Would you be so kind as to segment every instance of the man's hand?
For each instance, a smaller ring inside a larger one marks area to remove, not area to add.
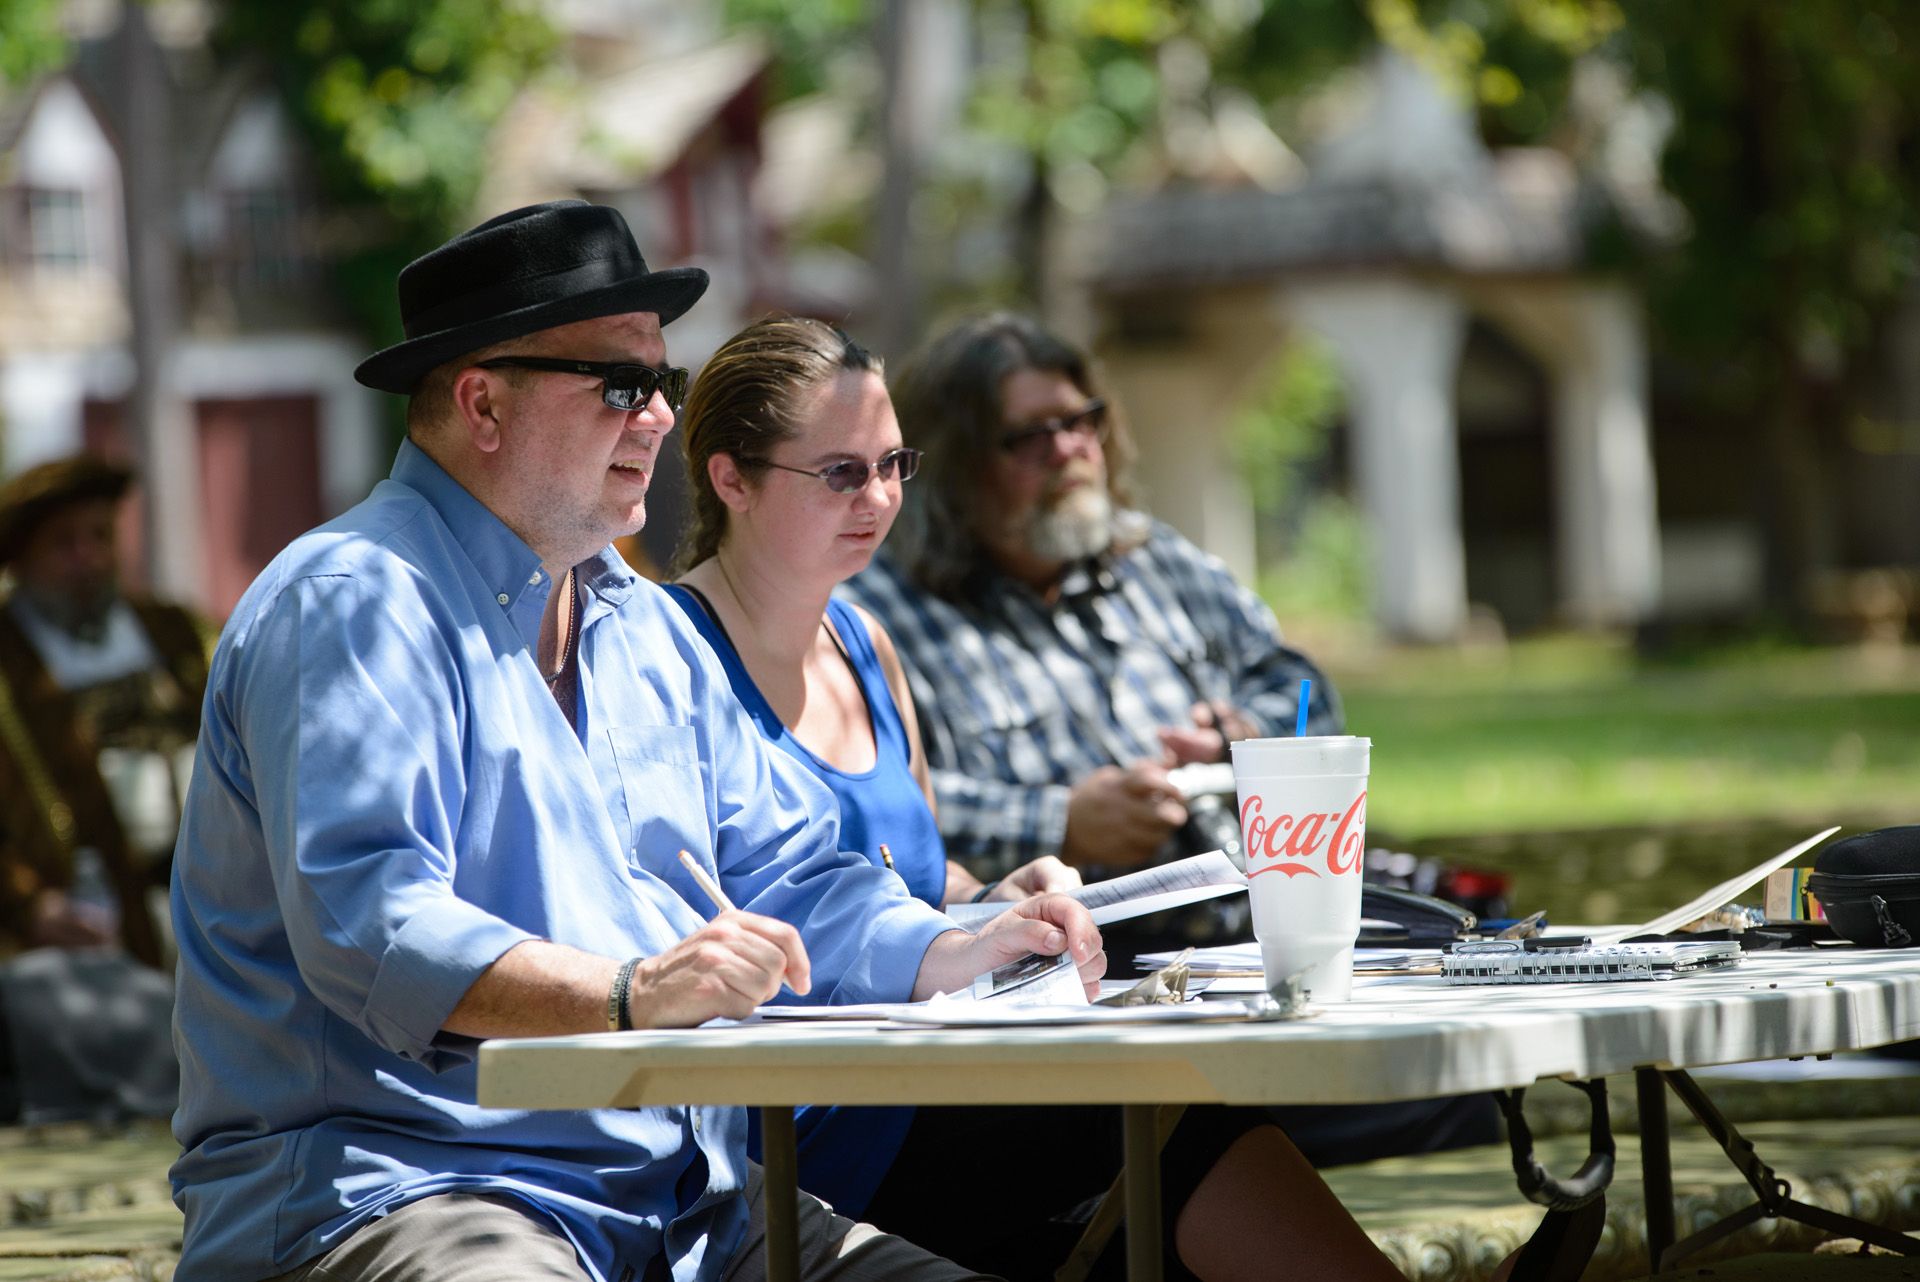
[[[1192,727],[1161,727],[1156,731],[1166,755],[1166,764],[1172,767],[1196,763],[1220,762],[1228,759],[1227,747],[1230,742],[1252,736],[1257,729],[1249,719],[1224,701],[1195,702],[1190,710]]]
[[[26,939],[30,946],[48,946],[62,948],[84,948],[116,943],[117,935],[111,915],[97,905],[76,900],[62,890],[49,888],[37,893],[32,901]]]
[[[784,982],[798,995],[810,990],[810,962],[798,932],[784,921],[734,909],[725,911],[671,948],[640,963],[635,971],[628,1004],[635,1028],[694,1027],[714,1017],[743,1018],[773,997]]]
[[[975,935],[956,930],[937,936],[925,954],[913,990],[913,1000],[926,1000],[937,992],[954,992],[969,986],[977,976],[1033,952],[1050,957],[1067,951],[1074,959],[1090,999],[1097,994],[1098,981],[1106,971],[1106,959],[1100,935],[1084,905],[1062,895],[1045,895],[1026,899],[999,915]]]
[[[1077,866],[1136,867],[1149,861],[1175,829],[1186,821],[1187,811],[1181,794],[1167,779],[1166,769],[1155,763],[1141,761],[1125,769],[1112,766],[1098,767],[1071,789],[1062,859]]]
[[[1080,872],[1053,856],[1044,856],[1017,868],[1000,881],[991,894],[986,897],[988,901],[1017,901],[1036,895],[1072,890],[1084,885]]]

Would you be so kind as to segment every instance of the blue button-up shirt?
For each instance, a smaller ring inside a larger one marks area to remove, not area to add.
[[[173,1187],[187,1218],[181,1277],[256,1282],[325,1252],[370,1218],[435,1192],[478,1190],[523,1198],[573,1242],[594,1278],[621,1282],[664,1251],[678,1281],[717,1278],[744,1229],[744,1111],[735,1108],[525,1112],[477,1108],[474,1043],[440,1028],[477,976],[518,942],[539,937],[611,957],[658,954],[713,914],[675,856],[690,849],[743,908],[794,922],[813,959],[813,1001],[902,1000],[929,943],[952,922],[912,898],[894,874],[839,851],[832,797],[800,765],[766,747],[742,712],[721,666],[682,613],[609,551],[577,568],[586,590],[578,642],[579,700],[571,724],[548,691],[531,654],[551,583],[528,546],[411,443],[387,480],[351,512],[296,541],[265,570],[234,611],[213,662],[197,762],[176,851],[172,908],[180,955],[175,1035],[183,1070]]]

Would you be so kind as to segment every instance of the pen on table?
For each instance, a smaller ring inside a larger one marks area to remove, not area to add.
[[[715,879],[688,850],[681,849],[678,856],[695,882],[720,911],[736,911],[735,906]],[[783,978],[781,988],[788,992],[794,992]]]

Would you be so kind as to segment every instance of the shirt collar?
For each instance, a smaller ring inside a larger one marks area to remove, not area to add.
[[[1111,547],[1105,551],[1069,564],[1062,573],[1059,592],[1051,604],[1045,604],[1045,598],[1025,583],[1004,573],[984,555],[967,581],[969,592],[978,603],[987,605],[1021,593],[1051,611],[1078,598],[1104,595],[1119,589],[1119,579],[1115,571],[1118,555]]]
[[[486,505],[476,498],[410,439],[403,439],[394,463],[390,479],[415,491],[434,509],[504,607],[510,608],[522,593],[544,581],[539,556]],[[580,581],[610,605],[616,606],[631,592],[638,577],[611,545],[576,566]]]

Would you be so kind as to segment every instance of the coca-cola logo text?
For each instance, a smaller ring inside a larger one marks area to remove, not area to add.
[[[1323,856],[1326,872],[1335,876],[1359,873],[1362,862],[1367,791],[1362,790],[1345,813],[1278,814],[1269,820],[1263,813],[1263,799],[1257,795],[1249,798],[1243,808],[1241,819],[1250,877],[1278,870],[1290,877],[1323,875],[1313,862]]]

